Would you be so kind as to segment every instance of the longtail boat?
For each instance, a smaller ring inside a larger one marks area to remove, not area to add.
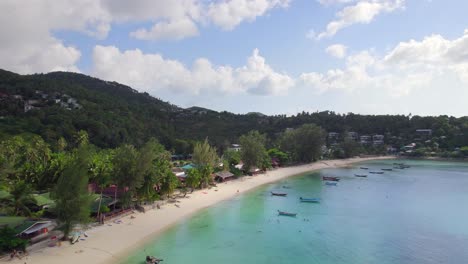
[[[380,170],[385,171],[392,171],[392,169],[390,168],[383,168]]]
[[[319,203],[320,202],[320,198],[304,198],[300,197],[300,201],[303,202],[315,203]]]
[[[360,169],[365,169],[366,170],[370,168],[366,167],[360,167]]]
[[[340,179],[341,178],[330,176],[324,176],[321,178],[325,181],[339,181]]]
[[[384,172],[382,171],[371,171],[368,173],[375,174],[384,174]]]
[[[363,174],[354,174],[355,177],[367,177],[367,175]]]
[[[287,196],[287,193],[273,192],[270,193],[274,196],[283,196],[281,197]]]
[[[297,213],[292,213],[278,210],[278,214],[282,216],[285,216],[296,217]]]

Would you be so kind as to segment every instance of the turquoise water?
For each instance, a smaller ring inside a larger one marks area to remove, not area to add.
[[[374,175],[358,168],[366,165],[370,171],[391,167],[394,160],[368,162],[341,169],[328,169],[291,178],[265,186],[207,209],[176,225],[124,261],[124,263],[142,263],[147,254],[163,258],[165,264],[178,263],[239,263],[248,264],[313,263],[328,264],[343,263],[352,264],[381,263],[468,263],[468,163],[421,161],[404,161],[412,168],[387,172],[382,175]],[[342,178],[337,186],[325,186],[321,179],[323,175],[338,176]],[[322,198],[321,203],[315,204],[298,202],[300,196]],[[276,190],[288,192],[288,197],[272,197],[269,192]],[[278,216],[277,209],[297,213],[297,217]],[[368,178],[356,178],[353,174],[368,174]]]

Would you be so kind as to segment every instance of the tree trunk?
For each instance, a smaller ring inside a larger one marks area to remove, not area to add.
[[[102,219],[100,217],[100,211],[102,200],[103,192],[103,188],[101,188],[100,197],[100,199],[98,207],[97,215],[98,219]]]

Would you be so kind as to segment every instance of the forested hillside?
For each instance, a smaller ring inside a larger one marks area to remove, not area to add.
[[[124,143],[140,146],[152,137],[157,138],[166,148],[178,153],[190,153],[193,142],[208,137],[209,141],[219,149],[224,149],[228,144],[237,142],[240,135],[252,130],[257,130],[267,135],[270,145],[286,128],[295,128],[307,123],[314,123],[327,131],[342,133],[352,131],[362,134],[384,134],[386,143],[399,147],[412,141],[415,137],[416,129],[433,129],[433,137],[445,139],[441,147],[452,148],[468,145],[468,117],[457,118],[448,116],[428,117],[396,115],[374,115],[338,114],[329,111],[310,113],[300,113],[294,116],[266,116],[259,113],[251,113],[243,115],[226,112],[218,112],[198,107],[184,109],[117,83],[104,81],[81,74],[64,72],[57,72],[45,74],[22,75],[0,70],[0,139],[19,134],[38,134],[53,147],[61,136],[69,142],[79,129],[88,132],[91,143],[102,148],[114,148]]]

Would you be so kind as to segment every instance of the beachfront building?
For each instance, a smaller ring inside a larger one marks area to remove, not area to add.
[[[228,171],[223,171],[215,173],[214,180],[218,182],[223,182],[234,179],[234,174]]]
[[[432,129],[417,129],[416,132],[417,137],[416,140],[427,140],[431,138],[432,134]]]
[[[241,146],[238,144],[231,144],[231,146],[227,149],[230,150],[235,151],[237,152],[241,150]]]

